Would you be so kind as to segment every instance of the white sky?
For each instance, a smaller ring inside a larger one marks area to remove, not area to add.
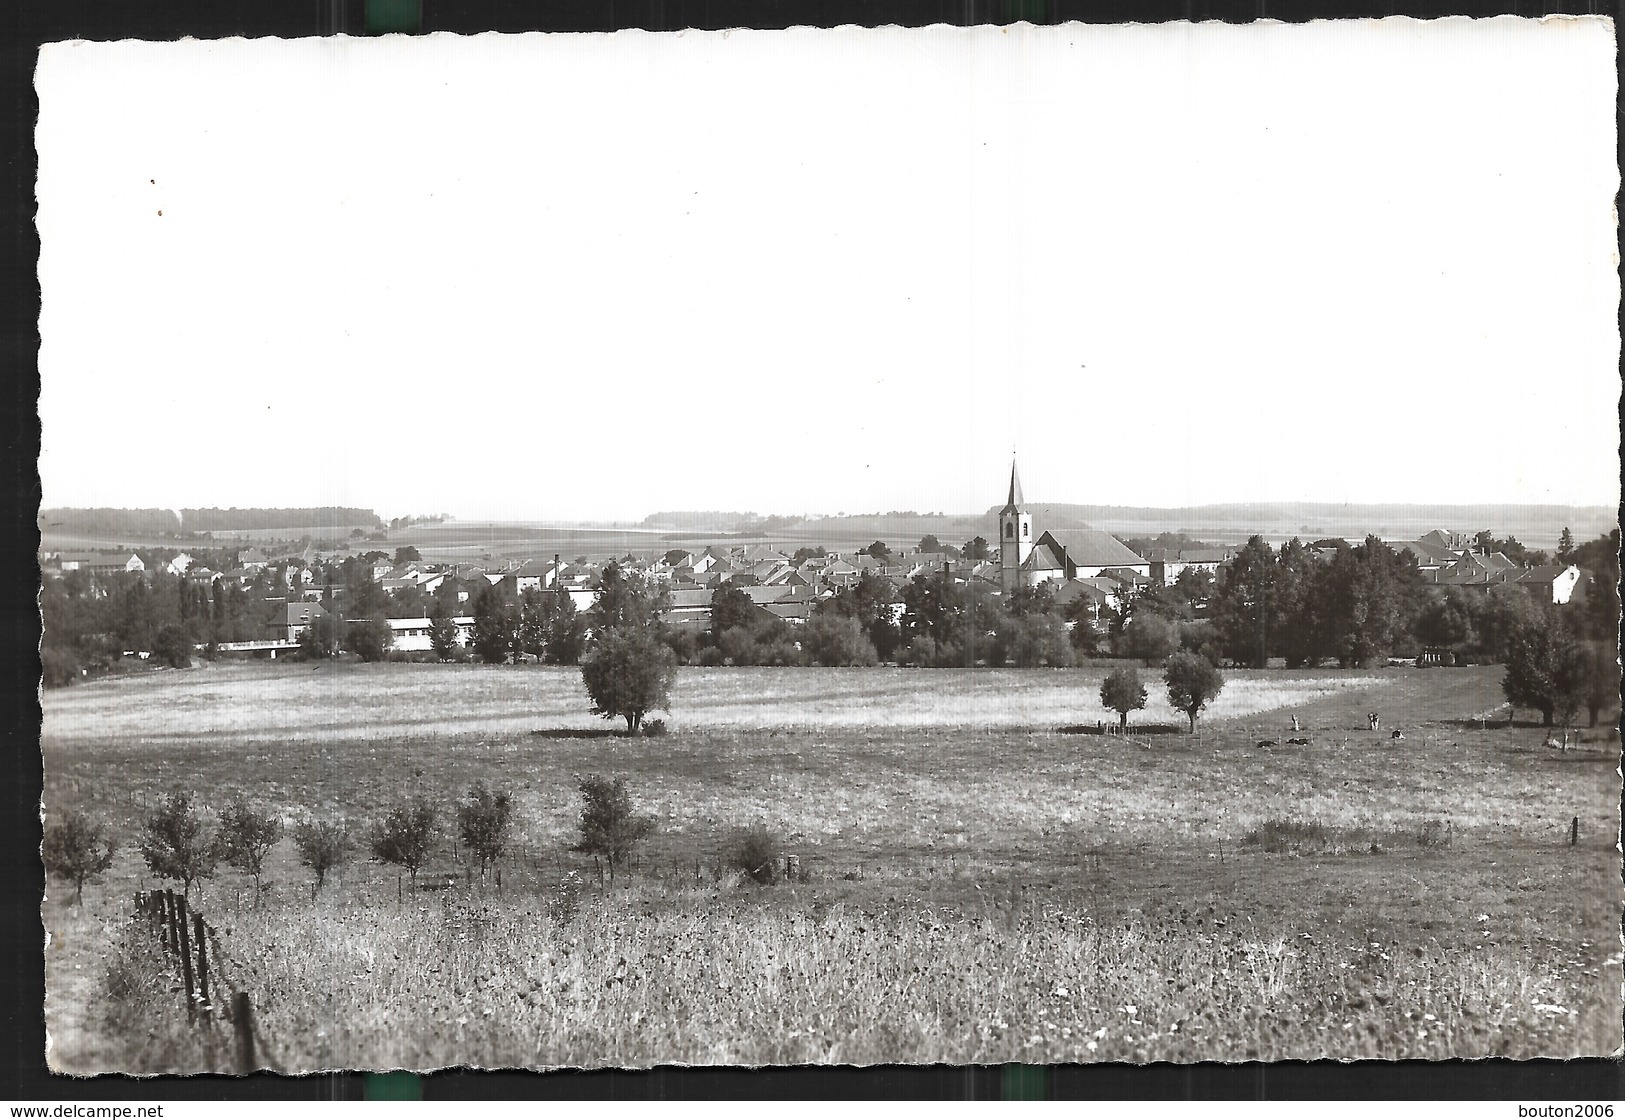
[[[1613,25],[1606,20],[1505,20],[1422,23],[818,31],[64,45],[45,48],[39,71],[43,484],[45,505],[346,505],[467,517],[632,519],[660,509],[976,511],[1001,501],[1013,447],[1032,500],[1164,505],[1255,500],[1617,504],[1619,493]]]

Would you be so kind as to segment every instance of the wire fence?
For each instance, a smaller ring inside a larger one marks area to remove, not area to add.
[[[136,892],[133,906],[138,922],[144,922],[157,940],[184,993],[187,1020],[196,1029],[210,1033],[230,1031],[233,1068],[240,1073],[281,1069],[268,1041],[256,1023],[253,997],[247,981],[250,972],[224,950],[218,930],[206,920],[202,912],[190,909],[185,896],[170,890]]]

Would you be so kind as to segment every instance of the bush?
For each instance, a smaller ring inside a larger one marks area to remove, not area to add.
[[[1140,660],[1148,665],[1162,660],[1179,649],[1179,637],[1176,623],[1161,616],[1142,611],[1130,620],[1122,634],[1114,642],[1114,650],[1118,656]]]
[[[270,849],[283,834],[280,820],[255,808],[239,796],[221,814],[219,839],[220,853],[227,863],[251,875],[255,885],[255,904],[257,909],[262,887],[263,862]]]
[[[348,853],[349,837],[343,827],[337,823],[308,821],[302,822],[295,827],[293,838],[299,854],[300,863],[313,871],[316,877],[312,890],[313,900],[323,884],[327,872],[343,863]]]
[[[597,860],[601,857],[608,863],[610,879],[613,884],[617,864],[623,863],[652,830],[653,821],[636,813],[624,780],[620,778],[611,780],[599,775],[591,775],[577,782],[584,801],[579,820],[580,839],[572,850],[592,855]]]
[[[729,839],[725,855],[727,865],[740,871],[756,882],[767,885],[777,882],[782,845],[780,838],[765,825],[757,824],[739,832]]]
[[[84,883],[110,868],[117,845],[106,836],[102,823],[70,809],[63,813],[45,830],[41,852],[48,872],[75,884],[74,905],[82,901],[82,888]]]
[[[1418,845],[1425,848],[1446,847],[1450,845],[1453,837],[1453,828],[1451,824],[1437,819],[1430,819],[1424,822],[1418,835]]]
[[[805,629],[804,645],[814,663],[825,666],[871,666],[878,663],[878,656],[874,644],[856,617],[831,612],[817,615],[808,622]]]
[[[1053,612],[1037,612],[1019,616],[1008,616],[999,623],[994,660],[1009,663],[1019,668],[1056,667],[1071,667],[1075,662],[1074,651],[1062,618]]]
[[[483,879],[487,866],[495,864],[505,852],[512,812],[512,797],[507,791],[488,789],[483,782],[477,782],[470,791],[467,799],[457,809],[459,832],[463,842],[478,861],[480,874]],[[498,871],[498,885],[500,888],[500,871]]]
[[[212,876],[220,853],[218,844],[194,809],[191,794],[178,791],[170,794],[162,806],[146,819],[138,848],[150,871],[157,877],[178,880],[183,884],[183,894],[188,894],[193,882]]]
[[[40,652],[42,667],[42,682],[45,688],[58,688],[70,685],[76,681],[82,673],[78,657],[70,650],[54,646],[44,646]]]
[[[1319,823],[1288,818],[1271,818],[1246,836],[1245,842],[1259,846],[1265,852],[1280,853],[1324,852],[1332,839],[1327,829]]]
[[[643,735],[651,737],[661,737],[668,733],[667,721],[657,718],[646,721],[642,728]]]
[[[581,908],[582,896],[585,885],[579,873],[571,869],[562,878],[558,889],[547,901],[547,911],[550,918],[560,924],[566,924],[573,920]]]
[[[405,868],[409,871],[414,892],[416,888],[416,875],[425,862],[438,829],[437,814],[426,798],[419,796],[410,801],[398,804],[375,826],[370,843],[373,856],[381,862]]]
[[[161,663],[173,668],[183,669],[191,667],[193,645],[189,634],[185,628],[172,623],[161,628],[153,639],[152,653]]]
[[[366,662],[383,661],[390,648],[393,640],[393,630],[382,616],[351,620],[345,630],[345,646]]]

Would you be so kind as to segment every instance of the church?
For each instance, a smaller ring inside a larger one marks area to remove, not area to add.
[[[1048,530],[1033,538],[1033,517],[1026,505],[1017,468],[1012,461],[1008,499],[999,516],[999,568],[1003,593],[1007,595],[1022,587],[1032,587],[1044,582],[1089,579],[1111,572],[1130,572],[1149,577],[1151,564],[1108,533],[1088,527]]]

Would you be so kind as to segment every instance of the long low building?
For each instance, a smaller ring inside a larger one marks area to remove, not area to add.
[[[393,633],[391,648],[396,651],[411,652],[429,651],[434,649],[431,634],[433,621],[426,617],[410,617],[385,619]],[[457,628],[456,645],[466,647],[469,643],[475,620],[470,616],[458,616],[451,619]]]

